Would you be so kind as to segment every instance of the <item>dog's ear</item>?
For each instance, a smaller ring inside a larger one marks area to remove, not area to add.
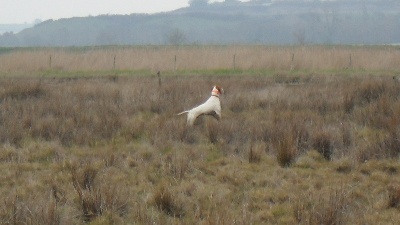
[[[220,88],[222,87],[215,85],[217,86],[215,86],[217,90],[218,90],[220,94],[224,94],[224,92],[223,88]]]

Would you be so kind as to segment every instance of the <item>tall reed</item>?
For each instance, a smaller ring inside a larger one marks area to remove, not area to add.
[[[334,46],[281,47],[267,46],[183,46],[178,47],[168,46],[142,46],[140,47],[120,47],[62,48],[17,49],[0,55],[0,71],[4,74],[38,72],[51,70],[56,71],[110,71],[115,69],[122,71],[139,71],[143,70],[155,72],[162,71],[189,70],[273,70],[277,71],[294,70],[309,70],[313,71],[340,70],[350,69],[355,70],[398,71],[400,67],[397,61],[400,55],[400,51],[395,47],[356,47]]]

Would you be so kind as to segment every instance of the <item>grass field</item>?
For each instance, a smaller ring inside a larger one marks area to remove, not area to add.
[[[315,64],[312,68],[308,63],[291,65],[291,53],[308,52],[307,58],[313,58],[316,50],[335,51],[330,48],[315,47],[296,49],[274,47],[274,52],[286,52],[289,58],[288,65],[276,68],[243,66],[237,61],[235,70],[220,65],[205,67],[166,68],[161,67],[125,68],[101,68],[95,56],[94,65],[75,67],[67,60],[76,54],[76,63],[89,52],[63,49],[13,50],[0,55],[0,142],[0,202],[0,224],[340,224],[396,224],[400,219],[400,166],[399,162],[400,144],[400,82],[392,77],[400,70],[395,62],[399,53],[397,49],[374,48],[370,49],[356,48],[359,53],[352,53],[352,67],[356,65],[354,56],[358,55],[366,60],[371,51],[381,60],[386,62],[385,66],[371,62],[357,68],[347,68],[341,62],[339,67]],[[219,84],[226,90],[222,98],[222,121],[206,117],[200,118],[192,129],[185,128],[185,118],[175,114],[207,100],[213,84]],[[52,69],[43,66],[29,66],[29,59],[49,56],[49,51],[52,56]],[[210,49],[209,56],[191,49],[197,58],[210,58],[223,47]],[[350,48],[338,47],[346,60]],[[56,63],[57,53],[66,57],[65,61]],[[134,54],[129,50],[117,49],[118,54]],[[162,70],[161,81],[153,72]],[[236,52],[236,61],[242,55]],[[15,66],[6,64],[9,59]]]
[[[160,70],[165,74],[179,74],[196,71],[228,71],[246,75],[250,73],[263,74],[267,72],[273,74],[279,71],[302,71],[324,73],[351,72],[374,73],[378,72],[392,73],[400,70],[398,61],[400,54],[399,46],[391,46],[361,47],[353,46],[310,46],[304,47],[242,46],[175,46],[109,47],[62,48],[34,48],[30,49],[20,48],[0,48],[0,75],[24,75],[28,74],[43,75],[51,75],[55,73],[72,75],[93,74],[97,75],[106,71],[113,71],[122,74],[142,73],[153,74]]]

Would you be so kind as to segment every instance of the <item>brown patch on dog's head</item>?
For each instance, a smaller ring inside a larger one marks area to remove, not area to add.
[[[219,93],[217,94],[224,94],[224,91],[222,87],[215,85],[214,87],[217,89]]]

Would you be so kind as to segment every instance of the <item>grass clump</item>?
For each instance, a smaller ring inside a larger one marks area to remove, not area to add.
[[[290,167],[294,161],[296,156],[296,150],[291,139],[285,139],[277,143],[277,159],[280,166],[285,167]]]
[[[388,187],[388,207],[391,208],[399,208],[400,206],[400,187],[397,185],[393,185]]]
[[[160,184],[154,194],[154,195],[153,199],[154,203],[159,210],[170,216],[175,217],[183,217],[185,213],[183,209],[183,208],[178,201],[176,196],[172,193],[168,186],[164,183],[160,183]]]
[[[296,220],[297,224],[309,224],[313,225],[322,224],[346,224],[347,211],[350,205],[347,199],[348,195],[341,189],[331,191],[325,195],[320,196],[312,201],[305,199],[300,200],[301,202],[296,203],[294,207],[294,213]]]
[[[314,149],[316,149],[326,160],[330,160],[332,159],[333,151],[333,142],[331,137],[328,133],[324,132],[317,132],[316,136],[314,137],[313,144]]]
[[[117,185],[106,182],[100,182],[96,181],[96,178],[100,172],[99,169],[92,165],[88,164],[86,165],[81,165],[79,169],[76,165],[71,165],[70,167],[72,183],[74,189],[77,196],[77,202],[81,211],[82,218],[86,222],[90,222],[107,213],[116,212],[120,217],[127,213],[127,201],[121,195],[123,193]]]

